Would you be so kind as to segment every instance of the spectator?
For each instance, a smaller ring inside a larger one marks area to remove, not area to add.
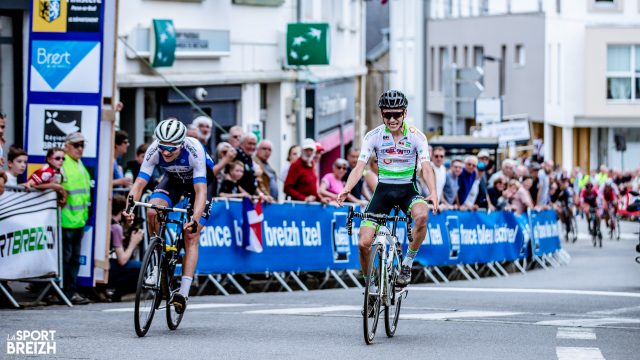
[[[484,162],[478,162],[477,169],[477,173],[476,180],[478,187],[478,194],[476,198],[475,203],[476,207],[482,209],[489,209],[488,186],[488,180],[485,175],[486,166]]]
[[[480,150],[477,156],[478,158],[478,164],[482,162],[484,165],[485,170],[484,172],[484,176],[487,181],[488,185],[488,181],[492,175],[496,172],[495,165],[494,161],[492,160],[488,151],[486,150]]]
[[[5,144],[4,134],[6,125],[6,114],[5,114],[0,111],[0,170],[4,165],[5,161],[4,156],[4,152],[3,148]]]
[[[342,180],[345,184],[352,170],[356,166],[360,153],[360,149],[355,147],[351,147],[347,153],[347,159],[348,165],[347,170]],[[366,192],[366,187],[363,187],[365,179],[362,176],[350,192],[356,200],[366,199],[370,199],[371,195]]]
[[[7,182],[7,176],[5,172],[1,169],[0,170],[0,196],[3,195],[3,194],[5,190],[5,186]]]
[[[488,188],[487,191],[489,203],[489,210],[501,210],[498,205],[499,204],[499,200],[502,196],[505,189],[505,183],[504,178],[500,177],[494,183],[494,187]]]
[[[8,158],[8,172],[6,173],[8,180],[7,185],[12,186],[18,186],[18,177],[22,176],[26,170],[27,166],[28,156],[26,152],[22,149],[17,147],[12,146],[9,151]],[[29,188],[29,183],[23,184],[25,188]]]
[[[136,150],[136,158],[126,163],[125,172],[125,177],[129,177],[134,181],[138,176],[140,169],[142,163],[147,150],[148,150],[149,144],[143,144],[138,146]],[[158,184],[163,173],[160,167],[156,167],[153,172],[146,186],[145,187],[144,191],[153,191],[156,185]]]
[[[543,141],[540,137],[540,136],[536,134],[534,139],[533,142],[533,150],[531,160],[532,162],[536,162],[540,163],[544,161],[544,145]]]
[[[458,159],[454,159],[451,163],[450,168],[446,175],[445,185],[443,189],[443,196],[442,201],[445,207],[454,208],[458,204],[459,182],[459,177],[462,172],[463,164],[462,166],[462,161]]]
[[[220,142],[216,148],[216,157],[217,161],[214,167],[214,174],[216,178],[216,184],[221,185],[225,178],[227,165],[234,161],[235,157],[236,159],[237,151],[227,142]],[[217,196],[219,192],[219,185],[214,193]]]
[[[489,182],[489,187],[493,187],[496,179],[500,177],[506,177],[507,181],[511,179],[515,179],[515,169],[514,171],[515,163],[512,159],[505,159],[501,165],[501,170],[495,173],[490,177]]]
[[[86,140],[80,132],[68,134],[65,140],[65,158],[62,168],[63,180],[62,185],[68,195],[67,203],[61,212],[62,242],[63,252],[64,292],[74,304],[87,304],[89,300],[76,293],[77,274],[79,269],[81,244],[91,202],[91,178],[81,159],[84,149]]]
[[[239,126],[234,126],[230,128],[229,132],[228,143],[235,149],[239,147],[240,145],[240,141],[243,137],[244,133],[241,127]]]
[[[50,148],[46,154],[46,159],[47,163],[32,174],[28,182],[28,186],[41,190],[51,189],[56,191],[58,194],[58,202],[60,206],[63,206],[66,201],[66,193],[61,184],[62,182],[61,168],[64,160],[64,150],[60,148]]]
[[[212,119],[207,116],[198,116],[193,120],[192,125],[197,129],[197,133],[196,138],[205,146],[205,150],[208,142],[211,136],[211,132],[213,124]]]
[[[507,197],[509,200],[509,205],[506,209],[516,212],[517,214],[521,214],[527,211],[527,208],[533,208],[534,206],[529,193],[522,186],[517,180],[511,179],[508,184],[508,188]]]
[[[607,166],[601,164],[600,168],[600,172],[595,175],[596,183],[593,184],[597,186],[598,187],[604,184],[607,179],[609,178],[608,174],[608,170]]]
[[[538,197],[535,206],[547,206],[550,201],[549,193],[550,183],[550,175],[553,168],[553,161],[547,160],[542,164],[542,168],[538,172],[538,182],[539,180],[538,189]]]
[[[120,130],[115,133],[114,157],[113,162],[113,187],[130,187],[133,182],[133,176],[125,177],[122,168],[118,163],[118,159],[127,152],[130,143],[129,142],[128,134],[124,131]]]
[[[268,161],[272,153],[273,144],[268,140],[262,140],[257,147],[256,155],[253,158],[254,161],[261,170],[261,174],[257,177],[258,187],[262,193],[266,195],[267,201],[272,202],[278,199],[278,187],[276,171],[271,166]]]
[[[321,180],[318,192],[320,195],[332,201],[336,200],[337,196],[344,188],[344,181],[342,180],[347,170],[348,165],[348,161],[341,158],[335,160],[332,168],[332,172],[325,174]],[[356,198],[351,192],[347,197],[347,202],[357,203],[361,205],[366,205],[366,201]]]
[[[458,181],[459,184],[458,197],[459,202],[461,205],[467,201],[467,198],[476,179],[477,159],[475,156],[466,156],[464,160],[464,169],[459,176]],[[475,203],[474,199],[471,204]]]
[[[255,134],[251,133],[247,133],[240,139],[240,147],[237,148],[237,153],[235,159],[241,161],[245,166],[243,178],[238,182],[241,187],[251,195],[255,195],[257,192],[257,185],[256,168],[252,159],[253,156],[256,150],[257,142],[257,138]]]
[[[227,165],[226,175],[224,179],[221,184],[219,194],[221,197],[230,198],[235,198],[250,197],[250,194],[243,189],[238,183],[240,179],[242,179],[245,169],[245,164],[240,161],[234,161]]]
[[[325,149],[321,143],[317,142],[316,143],[316,148],[315,155],[313,161],[315,165],[315,169],[318,179],[320,176],[320,160],[325,151]]]
[[[122,225],[121,226],[122,214],[126,206],[126,200],[124,196],[120,195],[114,195],[112,203],[111,236],[111,250],[109,276],[108,287],[116,289],[110,299],[114,302],[120,302],[122,295],[136,291],[137,281],[141,265],[140,261],[131,259],[133,253],[143,238],[143,230],[139,227],[132,227],[129,235],[125,237]]]
[[[299,158],[301,153],[301,149],[300,146],[296,145],[291,145],[288,151],[287,160],[287,161],[282,168],[281,175],[281,179],[286,179],[288,174],[289,169],[292,163]]]
[[[532,180],[531,187],[529,190],[531,197],[534,202],[534,206],[536,203],[537,205],[540,182],[539,181],[539,172],[541,168],[540,164],[536,163],[537,162],[532,162],[529,167],[529,172],[531,176]]]
[[[285,181],[284,190],[285,194],[293,200],[312,202],[312,201],[318,201],[325,203],[329,200],[318,194],[318,179],[315,170],[314,160],[316,148],[316,144],[313,139],[307,138],[302,143],[302,152],[301,157],[292,163],[287,177]]]
[[[445,148],[438,146],[433,148],[432,155],[433,168],[435,173],[435,177],[437,196],[440,202],[442,201],[443,191],[446,181],[446,168],[444,164],[445,152]]]

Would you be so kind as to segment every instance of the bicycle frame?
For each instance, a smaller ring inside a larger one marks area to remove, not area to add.
[[[382,257],[383,263],[381,270],[381,275],[379,280],[378,288],[381,293],[382,303],[386,306],[393,305],[396,296],[401,296],[407,293],[406,287],[399,292],[394,294],[394,291],[390,292],[388,283],[393,265],[393,257],[397,250],[398,241],[396,235],[395,228],[398,222],[394,221],[394,230],[390,232],[386,225],[380,225],[375,235],[373,246],[380,244],[383,249]]]

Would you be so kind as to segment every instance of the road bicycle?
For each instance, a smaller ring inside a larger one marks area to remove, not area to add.
[[[402,221],[406,222],[407,234],[410,243],[411,241],[411,216],[399,217],[399,207],[395,206],[395,216],[380,214],[371,214],[356,212],[350,206],[347,219],[347,235],[352,236],[352,223],[354,217],[372,221],[378,225],[375,234],[368,270],[365,274],[365,281],[363,321],[364,338],[367,344],[371,344],[374,339],[382,306],[384,306],[385,331],[388,337],[393,337],[397,328],[402,300],[408,293],[406,287],[396,287],[396,281],[400,273],[403,259],[402,247],[397,236],[397,224]],[[371,292],[371,280],[376,286],[377,292]],[[387,225],[391,221],[391,231]]]
[[[609,232],[609,237],[612,241],[614,238],[619,241],[620,239],[620,222],[618,217],[616,213],[616,206],[613,202],[609,202],[607,211],[606,216],[606,222]]]
[[[600,221],[596,215],[596,208],[590,206],[589,211],[589,231],[591,235],[592,239],[593,246],[596,247],[599,240],[599,246],[602,247],[602,239],[601,226]]]
[[[576,218],[573,214],[572,210],[568,206],[563,204],[562,207],[563,220],[562,223],[564,227],[565,231],[565,241],[574,243],[577,241],[578,233],[578,227],[577,223]]]
[[[178,314],[170,302],[172,295],[180,289],[180,276],[175,274],[177,265],[182,263],[181,251],[184,247],[184,241],[182,227],[193,215],[193,210],[188,201],[185,209],[160,206],[148,203],[133,201],[133,197],[129,196],[126,212],[131,213],[136,206],[156,210],[159,227],[158,233],[153,235],[150,240],[144,256],[138,279],[135,299],[134,322],[136,334],[140,337],[144,337],[149,330],[156,310],[166,309],[166,316],[167,324],[170,330],[176,330],[182,320],[184,313]],[[167,234],[167,224],[173,224],[177,225],[176,235]],[[181,213],[179,219],[169,219],[169,213]],[[164,308],[161,305],[162,299],[166,300]],[[197,224],[191,229],[193,233]]]

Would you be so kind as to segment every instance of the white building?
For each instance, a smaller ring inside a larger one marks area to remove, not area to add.
[[[407,29],[418,28],[421,20],[409,17],[415,25],[402,24],[399,16],[394,27],[394,13],[422,14],[426,3],[426,66],[424,92],[414,95],[425,99],[425,130],[441,127],[444,102],[440,71],[453,62],[462,67],[479,66],[485,70],[483,97],[504,97],[504,115],[529,114],[534,132],[544,138],[545,152],[566,168],[580,166],[594,168],[602,164],[621,169],[621,153],[615,150],[614,135],[626,135],[627,150],[624,154],[624,169],[640,167],[640,159],[636,155],[640,149],[640,1],[631,0],[443,0],[439,1],[392,1],[391,49],[403,48],[403,44],[394,33],[406,33]],[[392,64],[397,64],[402,57],[411,58],[406,51],[391,51]],[[411,68],[397,66],[396,74],[412,73]],[[392,76],[392,86],[407,86],[408,82],[394,82]],[[486,62],[485,55],[502,61]],[[467,130],[474,121],[467,121]],[[503,89],[499,95],[500,81]]]
[[[119,42],[117,53],[117,92],[125,107],[120,116],[120,127],[130,132],[138,145],[148,141],[156,123],[167,116],[176,116],[188,124],[196,115],[196,110],[169,85],[174,84],[225,129],[238,124],[246,131],[256,132],[275,143],[271,163],[277,169],[284,163],[289,147],[305,137],[313,137],[328,150],[322,161],[323,168],[340,156],[359,130],[354,126],[360,119],[364,77],[366,71],[364,53],[364,6],[362,1],[280,0],[233,0],[168,1],[128,0],[120,2],[118,25]],[[299,21],[310,23],[329,23],[330,65],[320,65],[297,69],[285,66],[287,24]],[[156,69],[160,75],[153,73],[135,54],[132,47],[148,59],[149,31],[153,19],[172,19],[182,45],[178,45],[174,66]],[[211,148],[224,136],[222,130],[214,129]],[[186,46],[200,46],[204,51],[196,52]]]

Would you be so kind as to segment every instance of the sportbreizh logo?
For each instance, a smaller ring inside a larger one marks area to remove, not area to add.
[[[60,17],[61,13],[61,0],[40,0],[39,7],[39,16],[47,22],[51,22],[55,20]]]
[[[72,133],[81,131],[82,111],[62,110],[45,109],[44,113],[45,117],[43,136],[43,152],[54,147],[63,147],[66,136]]]
[[[57,353],[55,330],[18,330],[12,335],[8,334],[6,352],[9,355],[49,355]]]

